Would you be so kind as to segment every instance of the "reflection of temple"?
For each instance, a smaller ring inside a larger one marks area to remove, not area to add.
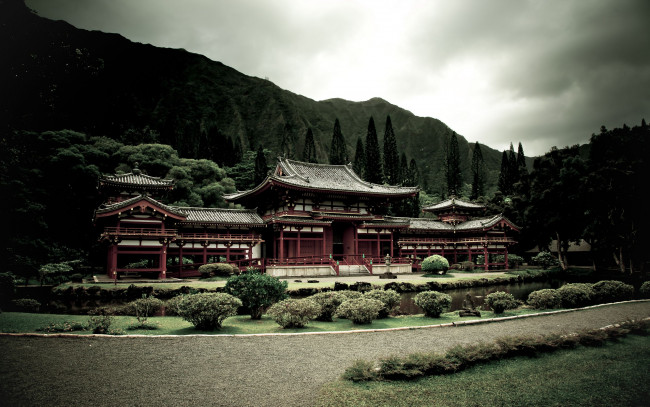
[[[507,258],[508,254],[508,247],[516,243],[515,237],[520,229],[502,215],[476,217],[484,213],[485,207],[481,205],[460,200],[456,198],[452,198],[440,203],[423,208],[424,212],[435,213],[439,219],[415,218],[409,219],[409,227],[403,231],[398,242],[400,257],[422,258],[435,254],[441,255],[447,258],[450,263],[458,263],[462,261],[472,261],[483,266],[486,271],[491,267],[501,267],[508,268]],[[477,258],[483,260],[477,263]]]
[[[438,215],[439,220],[391,217],[386,214],[391,204],[417,195],[417,188],[371,184],[360,179],[348,165],[312,164],[280,158],[276,167],[264,181],[254,188],[224,196],[227,200],[253,209],[224,209],[177,207],[163,204],[165,193],[173,188],[173,181],[140,174],[135,168],[133,173],[103,177],[100,181],[99,188],[106,201],[95,213],[95,223],[100,230],[100,239],[107,244],[107,274],[113,278],[131,273],[160,277],[197,275],[198,265],[225,260],[242,268],[255,266],[275,276],[340,275],[359,273],[377,273],[386,269],[384,255],[392,256],[390,271],[394,273],[407,272],[417,268],[420,260],[430,254],[442,254],[453,263],[483,255],[490,259],[483,267],[502,265],[491,258],[498,254],[507,255],[507,247],[514,242],[513,234],[518,228],[501,216],[470,218],[485,209],[481,206],[454,199],[423,209]]]

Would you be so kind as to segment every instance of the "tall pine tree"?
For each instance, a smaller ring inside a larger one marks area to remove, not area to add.
[[[317,163],[316,154],[316,150],[314,138],[313,133],[311,128],[308,128],[305,138],[305,143],[303,151],[302,160],[309,163]]]
[[[475,200],[480,197],[484,196],[485,175],[485,169],[483,157],[482,152],[480,146],[478,142],[475,142],[474,149],[472,159],[471,169],[472,175],[472,188],[470,198],[471,200]]]
[[[512,190],[511,177],[509,173],[510,169],[509,160],[507,151],[504,150],[502,154],[501,166],[500,167],[500,172],[497,186],[499,191],[505,196],[511,195]]]
[[[460,168],[460,156],[457,136],[455,132],[453,132],[449,140],[447,151],[445,172],[447,184],[447,193],[451,196],[460,196],[462,185],[462,176]]]
[[[383,150],[384,148],[384,164],[383,168],[384,172],[385,182],[390,185],[395,185],[399,183],[399,157],[397,149],[396,138],[393,130],[390,116],[387,116],[385,128]]]
[[[344,137],[341,130],[340,124],[338,118],[336,118],[333,131],[332,143],[331,144],[329,159],[330,164],[337,165],[343,165],[348,163],[347,149]]]
[[[261,144],[258,148],[255,159],[254,173],[253,178],[254,183],[257,187],[266,177],[268,173],[268,167],[267,162],[262,145]]]
[[[405,183],[408,177],[408,163],[407,158],[405,153],[402,153],[401,156],[400,160],[400,164],[398,168],[398,180],[397,184],[402,185],[408,185]]]
[[[383,176],[381,156],[377,136],[374,120],[372,115],[369,120],[365,146],[366,150],[365,176],[365,180],[372,183],[381,184],[383,181]]]
[[[517,158],[512,142],[510,145],[508,155],[508,163],[509,169],[508,171],[510,179],[510,185],[515,186],[513,185],[519,181],[519,175]]]
[[[361,138],[362,137],[358,137],[353,164],[353,169],[360,177],[364,178],[363,172],[365,168],[365,152]]]

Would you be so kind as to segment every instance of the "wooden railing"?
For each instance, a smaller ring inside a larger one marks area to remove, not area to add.
[[[507,237],[470,237],[466,238],[402,238],[398,240],[398,245],[423,244],[442,244],[446,245],[451,244],[480,244],[503,243],[513,244],[517,242],[513,238]]]
[[[262,240],[261,236],[256,234],[227,234],[205,233],[180,233],[176,238],[183,240],[191,240],[204,241],[208,240],[221,241],[249,242],[261,242]]]
[[[126,236],[139,237],[143,236],[152,237],[175,237],[177,233],[177,229],[171,229],[149,228],[133,228],[111,227],[106,227],[103,232],[101,236]]]

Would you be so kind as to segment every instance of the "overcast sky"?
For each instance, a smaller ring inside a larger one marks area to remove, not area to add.
[[[509,0],[393,0],[319,0],[27,0],[27,5],[45,17],[64,20],[80,28],[119,33],[130,40],[199,53],[252,76],[267,78],[282,88],[319,101],[337,97],[360,102],[377,96],[423,117],[438,118],[471,142],[478,141],[501,151],[521,141],[527,156],[543,154],[551,148],[588,142],[590,135],[598,132],[601,124],[610,128],[640,124],[642,118],[650,121],[650,0],[559,0],[537,1]]]

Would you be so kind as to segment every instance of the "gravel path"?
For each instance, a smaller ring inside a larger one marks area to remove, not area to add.
[[[370,360],[392,355],[403,355],[419,351],[442,351],[454,345],[492,340],[504,336],[557,332],[566,333],[601,327],[628,319],[650,317],[650,302],[635,302],[551,315],[464,326],[375,332],[305,335],[259,336],[125,337],[32,337],[0,336],[0,404],[10,406],[32,405],[57,406],[134,406],[147,405],[170,406],[304,406],[312,404],[322,384],[336,379],[355,359],[364,358]]]

